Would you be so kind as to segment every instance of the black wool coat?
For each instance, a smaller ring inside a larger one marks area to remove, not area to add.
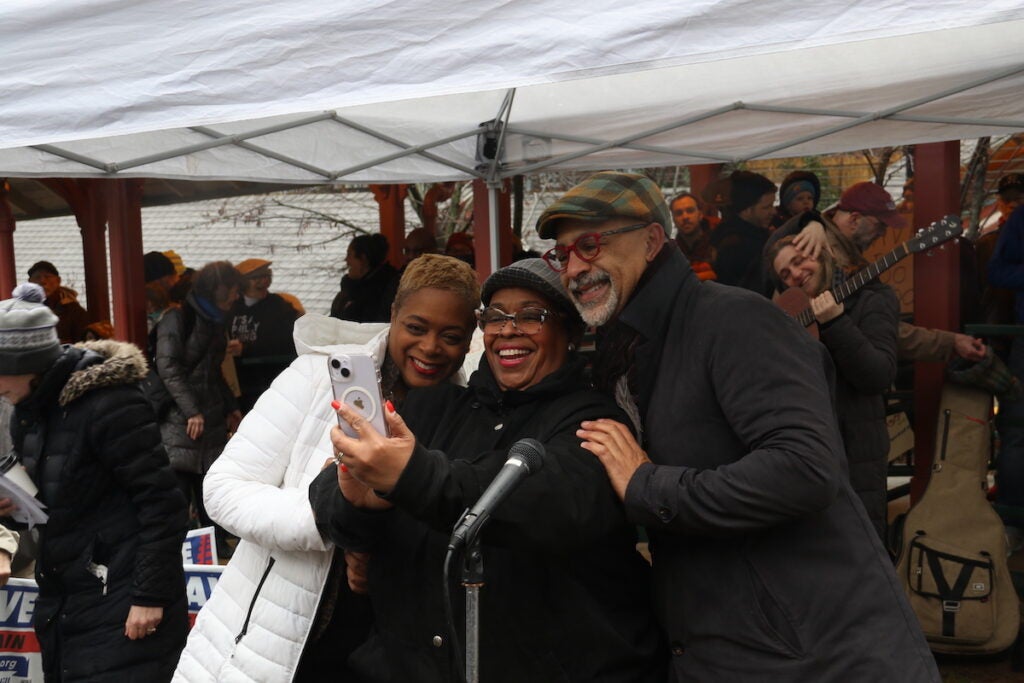
[[[939,681],[934,661],[895,575],[894,568],[849,484],[827,379],[825,349],[780,310],[757,294],[696,279],[682,254],[670,249],[653,263],[617,320],[641,336],[635,351],[635,385],[650,463],[642,465],[627,485],[626,506],[630,519],[647,527],[653,559],[655,600],[670,646],[674,681]]]
[[[340,291],[333,300],[330,313],[331,317],[358,322],[389,322],[391,314],[391,307],[395,297],[401,274],[387,262],[383,262],[378,267],[361,279],[356,280],[346,275],[340,280]]]
[[[147,369],[141,351],[128,344],[106,340],[67,348],[29,396],[17,405],[12,426],[13,441],[48,510],[49,520],[42,529],[36,576],[40,591],[33,618],[41,647],[46,681],[68,681],[156,682],[169,680],[186,637],[187,619],[181,547],[187,523],[186,506],[168,464],[151,407],[136,384]],[[130,605],[164,607],[163,620],[153,635],[131,642],[123,633]]]
[[[720,284],[733,285],[756,290],[760,282],[761,254],[769,235],[767,230],[748,222],[737,216],[732,216],[722,221],[711,234],[711,243],[718,252],[713,266]]]
[[[667,657],[649,601],[648,565],[635,550],[636,535],[597,458],[581,448],[575,433],[582,420],[609,417],[626,420],[608,398],[582,388],[582,362],[578,359],[527,390],[500,392],[486,363],[471,377],[469,389],[448,384],[409,393],[401,414],[418,438],[414,454],[389,498],[396,508],[383,513],[366,513],[348,506],[339,492],[333,467],[312,484],[311,495],[318,521],[338,546],[370,551],[369,582],[376,626],[369,642],[349,660],[372,681],[439,683],[458,679],[444,615],[442,570],[448,538],[463,511],[478,499],[507,459],[509,449],[519,438],[534,437],[546,446],[545,465],[522,482],[497,510],[481,534],[485,585],[481,590],[480,680],[511,683],[572,681],[663,682]],[[456,623],[464,630],[464,591],[458,584],[462,562],[453,565],[452,593]]]
[[[836,411],[848,462],[851,485],[863,504],[880,537],[884,540],[887,514],[887,490],[886,481],[890,440],[885,420],[884,392],[890,388],[897,372],[897,341],[899,321],[899,305],[894,292],[886,285],[877,282],[869,284],[844,303],[844,313],[821,328],[820,338],[828,350],[836,369]]]

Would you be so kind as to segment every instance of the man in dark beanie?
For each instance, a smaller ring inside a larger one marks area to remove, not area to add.
[[[158,251],[152,251],[145,254],[143,258],[144,264],[144,276],[146,285],[156,282],[167,292],[176,284],[179,278],[178,274],[171,259],[164,254]]]
[[[741,286],[750,289],[758,289],[760,281],[761,254],[768,237],[768,229],[774,214],[775,185],[767,177],[748,171],[735,171],[728,178],[728,203],[721,207],[724,218],[712,235],[712,245],[717,249],[717,257],[714,266],[718,281],[724,284]]]
[[[50,515],[40,534],[40,550],[35,569],[39,591],[33,621],[41,652],[43,673],[46,681],[169,681],[187,634],[187,607],[180,551],[187,523],[186,506],[169,466],[154,413],[137,386],[147,367],[140,351],[130,344],[108,340],[61,346],[56,333],[57,318],[43,303],[44,294],[40,286],[29,283],[15,288],[14,298],[0,302],[0,394],[15,406],[11,440]]]
[[[58,270],[50,261],[38,261],[28,269],[29,282],[42,286],[46,298],[45,303],[57,316],[59,320],[56,327],[58,336],[62,343],[75,343],[84,339],[85,330],[90,321],[87,311],[77,302],[77,291],[63,286]]]

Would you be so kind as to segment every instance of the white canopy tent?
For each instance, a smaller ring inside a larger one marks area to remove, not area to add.
[[[482,178],[492,182],[511,175],[559,169],[633,168],[814,154],[881,146],[967,138],[1024,130],[1024,1],[996,0],[971,4],[938,0],[846,0],[818,3],[718,0],[566,3],[552,0],[453,0],[443,3],[407,0],[313,3],[302,0],[8,0],[0,6],[0,43],[6,56],[0,76],[0,177],[147,177],[315,183],[384,183]]]

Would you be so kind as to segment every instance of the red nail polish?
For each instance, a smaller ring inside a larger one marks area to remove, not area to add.
[[[395,409],[393,404],[391,400],[387,400],[385,404],[386,408],[389,413],[394,413]]]
[[[343,473],[347,473],[348,472],[348,468],[347,467],[344,463],[339,463],[339,467]]]
[[[336,410],[336,411],[340,409],[341,405],[339,401],[335,400],[331,402],[332,409]]]

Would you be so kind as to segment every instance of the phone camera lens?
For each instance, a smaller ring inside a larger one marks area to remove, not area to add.
[[[347,378],[351,376],[351,371],[347,368],[342,368],[340,372],[340,373],[343,378]]]
[[[335,359],[331,359],[331,366],[336,369],[340,368],[341,364],[339,360]]]

